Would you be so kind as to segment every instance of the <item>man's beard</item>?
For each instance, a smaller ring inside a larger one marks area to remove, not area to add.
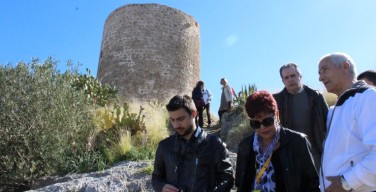
[[[182,134],[177,133],[178,135],[183,136],[183,137],[188,135],[194,131],[194,128],[192,123],[188,128],[189,129],[185,130]]]

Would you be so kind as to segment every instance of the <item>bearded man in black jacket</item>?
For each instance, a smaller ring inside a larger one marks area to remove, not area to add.
[[[169,113],[171,124],[177,133],[161,141],[158,146],[155,158],[154,166],[154,170],[152,174],[152,184],[155,191],[171,192],[184,191],[193,191],[198,192],[203,191],[230,191],[234,182],[233,169],[229,159],[229,154],[225,144],[218,136],[209,135],[201,128],[195,124],[195,119],[197,112],[193,100],[187,95],[181,96],[177,95],[172,98],[166,107]]]

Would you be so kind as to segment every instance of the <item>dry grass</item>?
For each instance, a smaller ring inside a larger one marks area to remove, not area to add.
[[[155,102],[151,103],[132,101],[131,103],[127,103],[126,107],[115,107],[113,106],[103,107],[95,111],[94,123],[96,126],[98,137],[97,142],[100,149],[105,152],[105,155],[110,163],[114,163],[125,160],[134,160],[149,159],[153,158],[159,142],[163,139],[169,136],[167,126],[168,114],[164,107]]]
[[[336,102],[338,97],[337,96],[337,95],[327,92],[324,92],[323,95],[328,105],[328,106],[332,106],[335,105]]]
[[[169,133],[167,128],[168,126],[168,115],[167,110],[166,110],[164,105],[159,104],[155,103],[140,102],[134,101],[136,102],[132,102],[129,106],[131,111],[138,111],[141,105],[144,109],[143,112],[145,120],[145,124],[147,132],[143,135],[138,135],[135,138],[147,147],[156,147],[161,140],[169,136]]]
[[[229,149],[234,152],[237,152],[238,145],[242,139],[243,140],[246,137],[251,135],[254,131],[250,126],[249,124],[249,120],[246,118],[242,118],[241,122],[239,122],[238,126],[232,128],[229,132],[227,136],[227,139],[226,144],[227,144]],[[244,117],[244,113],[242,116]]]

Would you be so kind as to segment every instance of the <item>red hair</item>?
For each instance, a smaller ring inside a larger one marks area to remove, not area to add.
[[[262,113],[268,114],[272,113],[275,114],[278,110],[277,104],[273,96],[273,95],[266,91],[257,91],[247,97],[245,105],[245,108],[247,113],[250,118],[255,118],[256,115]]]

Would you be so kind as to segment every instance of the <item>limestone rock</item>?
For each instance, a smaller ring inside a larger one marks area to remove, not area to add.
[[[61,177],[50,177],[42,178],[35,184],[30,192],[69,192],[73,191],[86,192],[105,192],[109,191],[114,192],[146,192],[153,191],[151,181],[151,176],[144,172],[145,168],[154,164],[150,161],[142,161],[138,162],[130,161],[124,161],[106,170],[89,173],[77,174],[71,174]],[[236,159],[236,154],[231,152],[230,153],[230,159],[235,171]],[[235,187],[231,190],[235,192]]]
[[[96,172],[80,174],[69,174],[63,177],[50,177],[44,178],[37,182],[36,186],[33,186],[34,190],[29,190],[35,192],[43,192],[47,191],[52,192],[71,191],[94,192],[106,191],[119,192],[141,192],[152,191],[151,176],[143,172],[146,167],[152,165],[152,162],[148,161],[137,162],[131,161],[126,161],[118,164],[106,170]]]

